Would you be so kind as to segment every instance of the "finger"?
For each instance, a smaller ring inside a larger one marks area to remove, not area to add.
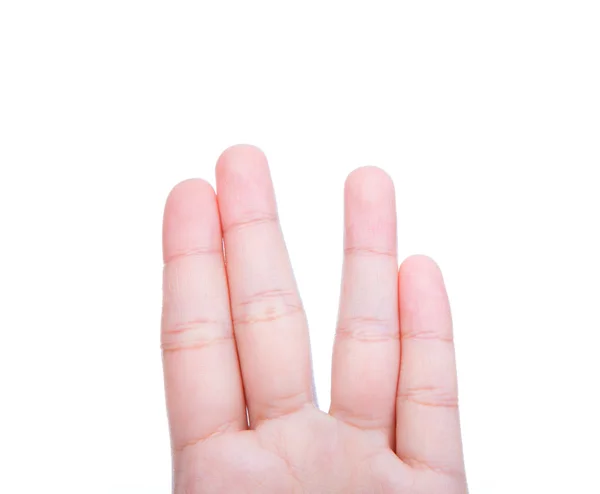
[[[400,268],[399,281],[400,326],[402,349],[397,406],[397,453],[402,460],[415,468],[424,470],[435,475],[439,474],[454,477],[464,477],[464,472],[457,400],[457,384],[450,308],[441,273],[433,261],[423,256],[414,256],[407,259]]]
[[[275,198],[266,158],[256,147],[242,145],[229,148],[220,156],[217,166],[217,190],[223,228],[232,313],[247,403],[251,425],[255,426],[262,420],[291,413],[312,402],[309,339],[306,320],[278,220]]]
[[[359,428],[382,430],[392,446],[395,438],[395,406],[400,353],[398,327],[398,315],[395,194],[392,181],[385,172],[376,168],[368,167],[356,170],[347,178],[345,190],[345,241],[343,274],[339,316],[333,357],[331,414]]]
[[[222,247],[222,240],[215,194],[211,186],[202,180],[188,180],[176,186],[170,194],[165,207],[163,236],[164,272],[162,332],[162,344],[166,394],[173,449],[177,453],[212,435],[231,430],[235,431],[247,428],[244,397],[232,329]]]

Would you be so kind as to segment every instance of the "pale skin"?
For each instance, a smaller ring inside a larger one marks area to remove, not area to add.
[[[338,323],[333,353],[331,403],[328,414],[315,406],[308,327],[278,219],[274,191],[265,155],[255,147],[240,144],[223,152],[216,165],[217,192],[203,179],[186,180],[175,187],[166,201],[163,232],[164,272],[164,299],[162,323],[162,349],[173,460],[173,490],[174,494],[235,493],[294,493],[463,494],[467,493],[457,402],[457,388],[451,316],[443,280],[436,263],[424,256],[412,256],[397,267],[395,187],[386,173],[375,167],[360,168],[349,175],[345,185],[345,224],[343,274]]]

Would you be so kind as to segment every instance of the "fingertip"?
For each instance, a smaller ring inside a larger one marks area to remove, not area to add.
[[[178,183],[172,188],[167,197],[165,209],[169,209],[173,207],[177,207],[182,201],[194,200],[194,198],[207,194],[214,193],[212,186],[205,180],[198,178],[189,178],[191,179],[186,179]]]
[[[221,153],[217,161],[216,170],[217,180],[225,178],[229,173],[237,171],[243,171],[249,168],[254,169],[257,167],[265,167],[267,164],[266,154],[258,147],[250,144],[238,144],[229,147]]]
[[[245,143],[239,143],[230,146],[221,153],[220,157],[230,156],[235,155],[241,153],[253,153],[258,154],[264,156],[264,152],[257,146],[253,144]]]
[[[434,259],[426,255],[420,254],[415,254],[408,257],[400,264],[399,275],[400,280],[419,279],[423,279],[434,280],[443,282],[443,276],[440,267]]]
[[[182,218],[196,217],[203,211],[210,207],[214,201],[215,193],[213,188],[207,181],[197,178],[192,178],[181,181],[173,187],[167,197],[164,213],[164,222],[169,223],[173,221],[181,221]]]
[[[253,145],[239,144],[225,150],[218,159],[216,168],[217,199],[224,231],[228,230],[231,225],[245,221],[250,217],[256,216],[258,213],[270,215],[275,214],[277,209],[271,176],[266,156],[260,149]]]
[[[369,166],[354,170],[348,177],[345,184],[345,199],[344,203],[345,227],[345,249],[350,250],[375,250],[388,253],[390,258],[396,258],[397,240],[395,193],[393,183],[388,174],[379,168]]]
[[[406,272],[414,272],[441,273],[441,269],[437,263],[434,259],[426,255],[420,254],[415,254],[406,258],[402,263],[399,270]]]
[[[220,228],[216,202],[216,196],[213,188],[206,180],[195,178],[185,180],[174,186],[167,197],[164,211],[163,226],[163,260],[166,262],[182,253],[214,244],[219,235]]]
[[[354,170],[348,176],[345,183],[345,190],[347,195],[358,197],[364,200],[377,200],[383,197],[394,197],[394,184],[389,174],[382,169],[374,166],[365,166]]]
[[[346,182],[349,183],[355,180],[367,179],[376,180],[381,180],[391,182],[392,180],[390,176],[386,171],[379,167],[370,165],[355,168],[347,177]]]
[[[437,262],[430,257],[423,254],[411,255],[400,264],[398,281],[400,289],[405,295],[413,292],[414,290],[435,293],[445,293],[445,284],[442,272]]]

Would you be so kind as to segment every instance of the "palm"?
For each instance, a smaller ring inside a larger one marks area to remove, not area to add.
[[[456,398],[456,384],[450,315],[441,275],[429,259],[415,256],[404,262],[398,274],[396,256],[396,226],[393,186],[385,173],[373,168],[357,170],[346,184],[345,255],[340,310],[333,361],[331,409],[327,415],[314,407],[309,342],[306,321],[277,219],[275,200],[265,159],[257,149],[239,145],[223,153],[217,166],[218,200],[209,184],[198,179],[177,185],[166,203],[163,244],[165,261],[162,345],[174,467],[174,493],[179,494],[220,493],[466,493]]]

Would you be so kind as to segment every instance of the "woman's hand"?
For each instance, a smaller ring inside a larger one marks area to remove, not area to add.
[[[222,493],[358,493],[463,494],[467,492],[461,443],[451,317],[442,277],[436,265],[426,257],[413,256],[397,267],[394,187],[388,175],[376,168],[361,168],[347,178],[345,193],[345,249],[341,300],[333,359],[331,409],[325,414],[314,406],[308,327],[278,220],[274,193],[265,156],[253,146],[234,146],[223,153],[217,164],[217,193],[203,180],[188,180],[176,186],[167,200],[164,222],[164,302],[162,324],[162,347],[174,466],[174,493],[179,494]]]

